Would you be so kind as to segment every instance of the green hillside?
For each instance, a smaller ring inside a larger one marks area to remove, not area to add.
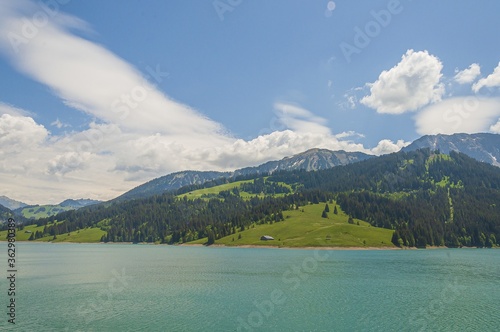
[[[45,218],[56,215],[61,212],[68,211],[75,208],[56,205],[40,205],[38,206],[28,206],[21,209],[20,212],[22,216],[28,219],[36,219]]]
[[[204,198],[216,197],[221,191],[225,191],[235,189],[233,188],[238,188],[241,184],[251,182],[251,179],[246,181],[238,181],[224,184],[208,188],[198,189],[199,190],[194,190],[186,194],[177,195],[181,198],[185,197],[189,199]],[[246,194],[242,193],[242,196]]]
[[[280,188],[283,189],[289,193],[293,192],[292,187],[284,182],[268,182],[268,177],[256,178],[258,179],[237,181],[206,188],[195,190],[182,194],[176,196],[180,198],[195,199],[200,198],[204,199],[217,198],[224,198],[224,192],[230,191],[234,194],[236,194],[245,199],[249,199],[256,196],[261,197],[268,196],[277,197],[281,197],[286,194],[283,192],[276,192],[276,188]]]
[[[338,214],[333,213],[335,203],[329,205],[330,211],[327,218],[322,218],[322,213],[326,204],[313,204],[302,207],[298,209],[284,212],[285,220],[271,224],[253,225],[243,231],[216,240],[215,244],[231,246],[254,245],[260,245],[286,247],[315,247],[319,246],[334,247],[395,247],[391,242],[392,230],[374,227],[363,221],[356,219],[352,219],[353,225],[348,222],[349,217],[338,208]],[[264,235],[269,235],[276,240],[263,241],[259,239]],[[190,243],[197,244],[206,243],[207,237]]]
[[[55,240],[53,235],[47,235],[33,241],[42,242],[64,242],[87,243],[93,243],[100,242],[101,237],[106,233],[99,228],[87,228],[63,234],[56,235]],[[18,229],[16,233],[16,241],[28,241],[32,235],[37,232],[43,233],[45,226],[27,225],[22,229]],[[7,231],[0,231],[0,241],[5,241],[7,235]]]

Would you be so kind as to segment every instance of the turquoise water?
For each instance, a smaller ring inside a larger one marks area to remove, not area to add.
[[[280,249],[218,248],[137,245],[55,244],[18,243],[17,261],[18,269],[15,331],[498,331],[500,326],[500,250],[467,249],[372,251],[327,251]],[[8,305],[6,278],[1,279],[2,306]],[[0,330],[11,330],[4,313]]]

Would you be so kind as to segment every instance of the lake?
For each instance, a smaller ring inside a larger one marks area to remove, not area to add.
[[[157,245],[133,245],[17,243],[16,331],[479,331],[497,331],[500,326],[500,250],[482,249],[388,250],[316,250],[171,246]],[[2,308],[8,304],[6,296],[8,285],[2,277]],[[7,327],[7,316],[3,314],[0,331]],[[7,244],[2,241],[1,245],[6,253]]]

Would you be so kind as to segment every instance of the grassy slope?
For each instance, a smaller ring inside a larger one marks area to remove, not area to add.
[[[182,194],[177,197],[182,198],[185,196],[190,199],[202,198],[202,195],[218,195],[221,191],[230,190],[241,185],[240,184],[253,182],[253,180],[246,180],[242,181],[238,181],[217,186],[209,188],[200,189],[192,191],[186,194]],[[264,197],[263,193],[258,195],[242,191],[240,191],[240,197],[247,199],[257,196],[260,197]],[[281,197],[286,194],[276,194],[272,197]],[[279,182],[278,183],[287,187],[291,189],[289,185]]]
[[[35,241],[46,242],[70,242],[87,243],[91,243],[100,242],[101,237],[106,233],[98,228],[86,228],[88,229],[83,229],[76,232],[71,232],[69,236],[66,232],[66,234],[59,234],[54,241],[53,236],[49,236],[41,238]],[[28,231],[34,232],[39,231],[43,231],[44,226],[28,225],[22,230],[18,230],[16,234],[16,241],[28,241],[31,234],[26,232]],[[0,241],[5,241],[7,235],[7,231],[0,231]]]
[[[179,195],[178,197],[181,198],[185,196],[189,199],[193,199],[200,198],[204,195],[211,195],[209,194],[217,195],[222,191],[227,190],[234,189],[232,188],[238,187],[243,183],[247,183],[252,181],[250,180],[246,181],[239,181],[231,183],[224,184],[217,186],[209,188],[200,189],[192,191],[186,194]]]
[[[40,205],[42,206],[38,206],[32,207],[34,206],[23,208],[21,211],[21,213],[25,218],[30,219],[30,218],[37,219],[49,217],[57,214],[58,213],[65,211],[71,210],[74,208],[69,207],[65,207],[57,205]],[[44,209],[46,210],[42,211],[40,211]]]
[[[250,245],[265,245],[291,247],[315,247],[319,246],[334,247],[395,247],[391,242],[392,230],[373,227],[361,220],[354,219],[355,224],[348,224],[348,216],[339,210],[339,215],[333,214],[334,204],[330,204],[329,219],[321,218],[321,214],[324,208],[324,203],[302,207],[298,210],[284,212],[285,221],[272,224],[257,225],[253,228],[219,239],[215,243],[229,246]],[[276,239],[273,241],[260,241],[261,235],[270,235]],[[205,243],[207,239],[201,239],[190,243]],[[240,233],[242,238],[238,239]]]

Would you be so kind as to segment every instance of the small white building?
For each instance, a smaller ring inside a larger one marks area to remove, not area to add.
[[[266,241],[273,240],[274,240],[274,238],[268,235],[265,235],[261,236],[260,240]]]

